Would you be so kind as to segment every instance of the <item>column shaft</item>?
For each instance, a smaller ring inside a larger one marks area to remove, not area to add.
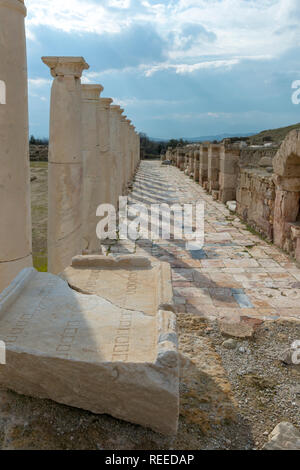
[[[49,153],[48,164],[48,271],[57,274],[61,272],[71,263],[72,257],[82,252],[82,205],[83,183],[82,143],[81,108],[81,83],[80,79],[83,69],[89,68],[82,57],[43,57],[43,62],[50,67],[53,80],[51,93]]]
[[[24,21],[26,14],[26,9],[23,2],[19,0],[0,0],[0,80],[1,86],[0,109],[0,220],[0,292],[7,287],[20,270],[32,265],[30,189],[29,148],[28,137],[28,105],[27,82],[26,47]]]

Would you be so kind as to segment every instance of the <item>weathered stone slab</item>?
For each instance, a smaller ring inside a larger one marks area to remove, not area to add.
[[[107,292],[106,298],[95,295],[82,294],[70,288],[64,279],[48,273],[39,273],[33,268],[24,269],[0,296],[0,339],[6,343],[6,365],[0,365],[0,384],[19,393],[42,398],[47,398],[72,406],[89,410],[95,413],[103,413],[151,428],[156,431],[167,434],[176,434],[178,418],[178,362],[175,317],[171,311],[158,310],[160,299],[165,300],[158,287],[161,282],[159,264],[147,266],[139,258],[140,266],[135,266],[133,260],[128,261],[130,265],[126,274],[125,261],[114,261],[115,267],[99,267],[89,270],[95,280],[94,285],[98,286],[98,275],[109,287],[109,278],[113,275],[112,285],[117,277],[122,295],[115,299],[113,289]],[[140,279],[144,282],[150,277],[152,272],[152,280],[148,287],[155,299],[152,304],[144,286],[144,293],[147,299],[144,310],[137,286],[137,296],[134,291]],[[80,271],[80,278],[85,268],[71,268]],[[131,297],[136,298],[136,305],[131,301]],[[171,280],[164,278],[167,284]]]
[[[141,310],[149,315],[156,315],[157,310],[161,309],[172,310],[173,298],[171,279],[171,269],[169,264],[164,262],[152,262],[148,258],[131,255],[117,257],[96,255],[89,255],[87,256],[78,256],[72,259],[72,265],[64,270],[62,276],[69,284],[74,289],[80,292],[90,294],[96,294],[124,308],[137,310]]]
[[[300,450],[300,433],[297,428],[288,422],[280,422],[269,435],[269,441],[264,447],[265,450]]]
[[[252,338],[254,334],[254,330],[252,326],[246,323],[240,322],[231,322],[220,320],[219,325],[220,331],[222,335],[236,338],[247,339]]]

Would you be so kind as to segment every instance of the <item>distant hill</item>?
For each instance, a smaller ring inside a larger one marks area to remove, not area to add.
[[[197,142],[202,141],[200,142],[211,141],[209,142],[216,141],[221,141],[226,138],[240,137],[241,138],[247,138],[253,135],[255,133],[235,134],[225,133],[223,134],[214,135],[208,136],[204,136],[192,138],[184,138],[184,140],[186,140],[190,142]]]
[[[289,126],[275,129],[265,130],[258,133],[230,134],[221,134],[209,136],[203,136],[191,138],[183,138],[183,140],[190,142],[221,141],[226,138],[239,138],[242,140],[247,140],[250,145],[259,145],[263,144],[267,142],[275,142],[279,143],[284,140],[288,133],[294,129],[300,129],[300,123]],[[167,142],[170,140],[168,139],[151,138],[149,139],[155,142]]]
[[[221,141],[226,138],[240,137],[244,137],[246,138],[250,136],[254,135],[254,133],[238,134],[227,134],[226,133],[222,134],[209,136],[203,136],[191,138],[182,137],[183,141],[194,142],[217,141]],[[170,140],[168,139],[162,139],[150,137],[150,140],[157,142],[167,142]]]
[[[267,130],[265,130],[257,134],[250,136],[249,140],[252,145],[255,144],[259,145],[268,142],[277,142],[279,143],[285,139],[289,132],[295,129],[300,129],[300,123],[289,126],[275,129]]]

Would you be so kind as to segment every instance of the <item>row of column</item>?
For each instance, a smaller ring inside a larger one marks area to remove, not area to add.
[[[99,252],[101,248],[100,241],[97,237],[96,230],[98,221],[97,209],[100,204],[112,204],[117,212],[119,196],[125,195],[137,167],[140,157],[139,137],[130,121],[123,114],[123,109],[112,103],[112,99],[99,97],[104,88],[97,84],[81,84],[82,71],[89,67],[82,57],[42,57],[43,62],[49,67],[54,79],[51,92],[50,129],[48,167],[49,207],[48,212],[48,271],[58,274],[71,263],[72,257],[82,252],[86,253]]]
[[[112,204],[117,208],[119,195],[126,194],[127,187],[139,162],[139,137],[119,106],[113,105],[110,98],[100,98],[102,85],[81,85],[81,74],[88,66],[82,57],[48,57],[43,60],[49,67],[54,78],[51,97],[49,160],[49,213],[48,228],[49,270],[56,274],[70,264],[72,257],[85,251],[94,251],[100,248],[96,233],[96,210],[99,205],[106,202]],[[23,0],[0,0],[0,197],[0,292],[4,290],[23,268],[32,266],[32,238],[28,125],[28,88],[25,29],[24,22],[26,10]]]
[[[224,203],[228,201],[236,199],[236,188],[238,172],[238,165],[240,154],[240,147],[225,140],[221,144],[207,143],[188,145],[184,147],[178,147],[174,149],[168,148],[166,156],[171,162],[187,175],[206,189],[216,199],[218,199]]]

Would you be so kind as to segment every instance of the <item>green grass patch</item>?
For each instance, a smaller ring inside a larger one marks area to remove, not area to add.
[[[47,262],[47,255],[39,254],[34,254],[33,257],[33,266],[37,271],[42,272],[47,272],[47,267],[48,269]]]
[[[30,167],[33,168],[47,168],[48,166],[48,162],[30,162]]]

